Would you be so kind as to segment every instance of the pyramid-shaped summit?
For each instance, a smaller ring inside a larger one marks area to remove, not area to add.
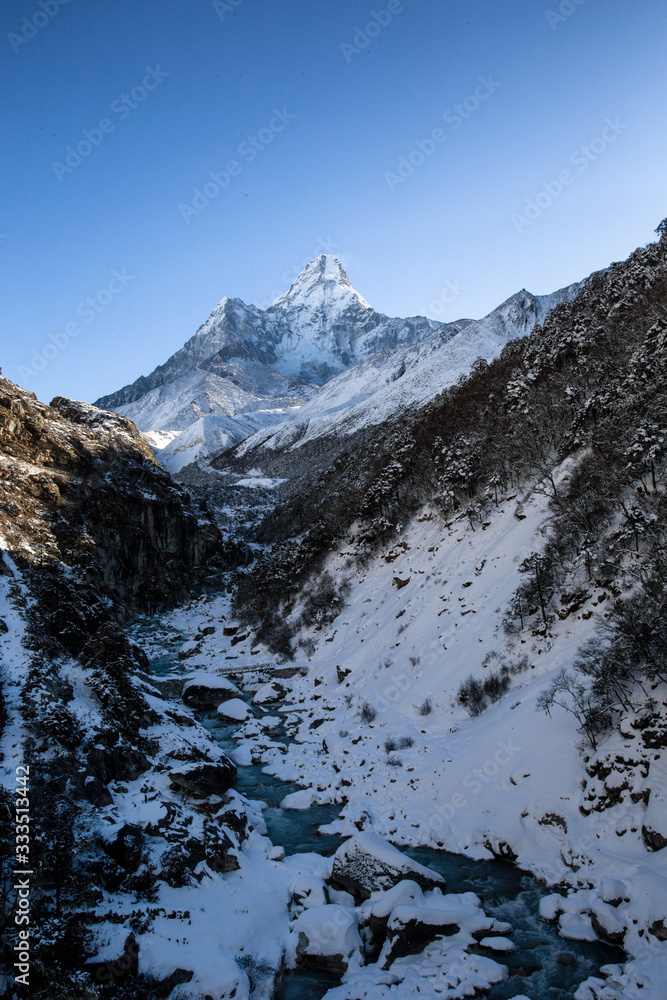
[[[95,405],[119,412],[133,420],[142,432],[153,433],[156,446],[166,444],[173,451],[172,442],[187,429],[189,461],[211,436],[211,425],[202,434],[194,425],[215,415],[216,441],[209,446],[224,450],[264,423],[269,424],[283,418],[287,408],[301,405],[333,376],[379,352],[418,342],[439,326],[424,317],[393,319],[375,311],[352,285],[338,257],[324,253],[308,263],[287,292],[264,311],[235,298],[223,298],[204,323],[183,347],[148,375],[101,399]],[[239,422],[240,414],[253,414],[250,427],[246,418]]]
[[[353,287],[346,272],[338,258],[329,254],[322,254],[309,263],[295,280],[288,291],[275,300],[271,308],[276,309],[291,308],[300,303],[327,303],[334,307],[353,302],[360,304],[363,308],[371,309],[370,305]]]

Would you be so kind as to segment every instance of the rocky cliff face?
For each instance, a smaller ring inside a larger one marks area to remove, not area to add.
[[[201,792],[201,773],[213,782],[219,798],[235,779],[235,768],[195,719],[164,699],[151,681],[147,656],[127,632],[129,619],[194,595],[204,582],[214,585],[230,554],[205,508],[195,509],[188,494],[169,478],[129,419],[60,397],[48,406],[7,380],[0,378],[0,857],[6,860],[14,851],[13,821],[17,763],[30,771],[31,995],[46,1000],[77,990],[87,967],[86,996],[167,996],[137,982],[124,994],[122,978],[137,974],[135,937],[126,930],[121,964],[89,965],[99,946],[94,908],[114,893],[123,901],[154,900],[156,867],[149,859],[149,829],[161,860],[161,875],[169,885],[186,885],[201,860],[224,872],[239,865],[230,852],[246,829],[243,810],[235,812],[236,840],[220,824],[185,803],[188,796]],[[128,822],[117,804],[124,793],[133,805],[156,797],[158,782],[169,820]],[[0,996],[12,995],[13,983],[4,972],[13,968],[15,936],[0,945]],[[7,915],[16,904],[11,888],[2,899]],[[181,779],[182,792],[172,792],[169,770]],[[124,919],[135,930],[131,909]],[[108,992],[99,992],[98,983],[109,983]]]
[[[0,528],[7,552],[20,563],[56,573],[66,567],[82,582],[126,603],[146,606],[164,603],[184,592],[184,580],[221,556],[221,536],[205,511],[194,511],[189,495],[172,481],[129,420],[86,404],[58,397],[48,406],[4,378],[0,380]]]

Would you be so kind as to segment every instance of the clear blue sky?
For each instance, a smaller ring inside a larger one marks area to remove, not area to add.
[[[0,15],[6,149],[0,220],[3,322],[1,361],[4,373],[48,400],[57,393],[92,400],[152,370],[192,335],[224,294],[264,305],[287,285],[302,263],[327,248],[341,257],[355,286],[379,311],[401,316],[427,310],[441,320],[483,315],[522,286],[542,294],[589,274],[652,239],[654,228],[667,213],[667,142],[665,124],[667,5],[661,0],[401,0],[281,0],[67,0],[5,0]],[[185,209],[207,181],[214,198],[196,214]],[[522,224],[527,201],[541,194],[535,219]],[[25,375],[51,338],[44,370]],[[224,191],[209,179],[234,162]],[[65,152],[84,141],[81,163]],[[461,291],[438,302],[447,281]],[[558,195],[561,172],[569,178]]]

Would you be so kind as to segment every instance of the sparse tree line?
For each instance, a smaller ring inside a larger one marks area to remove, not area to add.
[[[563,669],[538,700],[538,708],[550,714],[556,705],[574,716],[582,733],[593,750],[597,749],[600,736],[611,729],[625,713],[631,712],[642,704],[651,704],[651,690],[660,682],[667,682],[667,564],[661,557],[647,563],[636,591],[628,598],[617,601],[608,617],[600,620],[596,636],[580,648],[571,670]]]
[[[445,518],[465,517],[476,531],[491,510],[525,487],[543,489],[549,496],[550,533],[543,551],[532,554],[520,568],[525,576],[508,610],[507,629],[547,632],[556,617],[570,614],[594,587],[615,588],[622,575],[636,578],[637,594],[662,587],[661,553],[664,549],[667,412],[667,225],[659,226],[659,240],[593,277],[574,303],[559,305],[529,337],[509,342],[491,365],[480,359],[468,377],[417,412],[400,415],[394,422],[356,433],[295,503],[278,508],[262,525],[261,536],[276,539],[259,563],[240,579],[236,608],[249,624],[259,625],[259,637],[287,656],[294,654],[293,639],[301,622],[287,621],[303,589],[317,590],[318,575],[332,549],[343,541],[355,545],[359,565],[384,546],[425,503],[436,504]]]
[[[472,717],[476,717],[486,710],[489,703],[494,703],[504,696],[510,689],[513,677],[529,668],[528,658],[524,655],[515,661],[510,661],[504,658],[500,658],[496,652],[490,652],[485,657],[482,664],[482,668],[487,668],[494,660],[499,659],[498,669],[489,671],[483,676],[479,677],[472,674],[467,677],[461,685],[458,692],[458,703],[466,709]]]

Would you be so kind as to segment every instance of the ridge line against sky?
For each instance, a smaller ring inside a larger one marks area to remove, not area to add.
[[[339,256],[353,284],[375,309],[392,317],[425,314],[439,321],[483,316],[521,288],[543,295],[580,279],[648,242],[667,209],[664,114],[665,70],[663,54],[667,9],[653,0],[585,0],[451,3],[420,0],[344,0],[332,7],[299,0],[273,6],[250,0],[143,2],[38,0],[2,7],[0,20],[8,148],[0,229],[3,280],[3,372],[46,400],[57,394],[92,400],[153,370],[191,337],[223,295],[265,307],[288,287],[307,261],[324,252]]]

